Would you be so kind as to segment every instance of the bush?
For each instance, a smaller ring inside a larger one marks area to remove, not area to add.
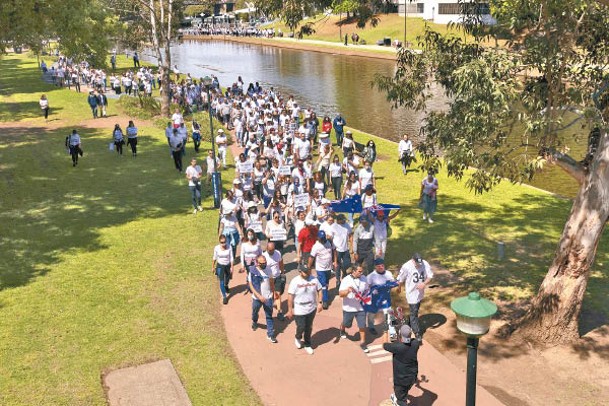
[[[160,114],[160,105],[159,101],[152,97],[145,97],[143,96],[133,97],[126,95],[122,95],[119,100],[119,104],[124,110],[127,115],[141,118],[142,119],[150,119]]]

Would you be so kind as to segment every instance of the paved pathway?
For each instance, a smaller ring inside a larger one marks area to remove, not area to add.
[[[312,341],[316,353],[312,356],[294,346],[295,325],[293,321],[275,322],[278,344],[273,344],[266,339],[264,314],[260,311],[259,328],[256,332],[251,330],[251,295],[245,293],[245,273],[235,273],[231,286],[230,303],[222,308],[222,316],[230,343],[240,364],[253,387],[266,405],[320,405],[324,404],[341,405],[390,405],[389,397],[392,392],[392,367],[391,356],[383,350],[381,337],[370,341],[368,355],[362,352],[355,338],[338,340],[338,327],[342,317],[341,300],[331,295],[332,301],[329,309],[318,314],[315,318]],[[420,381],[409,393],[413,405],[457,405],[465,403],[465,357],[461,370],[452,363],[426,341],[419,353],[419,367]],[[293,261],[295,255],[294,248],[291,244],[283,253],[289,282],[297,273]],[[478,404],[486,406],[502,405],[483,388],[478,387]],[[233,157],[242,151],[234,142],[230,147]],[[331,293],[335,293],[335,279],[330,282]],[[356,331],[354,326],[349,334]],[[287,300],[287,292],[282,300]]]

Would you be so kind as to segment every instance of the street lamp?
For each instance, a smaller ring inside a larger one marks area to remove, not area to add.
[[[491,318],[497,311],[497,307],[493,302],[481,298],[478,292],[471,292],[468,296],[455,299],[451,303],[451,308],[457,317],[457,329],[467,336],[467,373],[466,396],[466,406],[475,406],[476,402],[476,381],[477,359],[477,350],[480,337],[488,333],[490,326]]]
[[[214,133],[210,90],[212,82],[211,77],[207,76],[202,79],[202,80],[207,92],[208,110],[209,114],[210,130],[210,135],[212,147],[213,161],[212,186],[214,201],[214,208],[219,208],[222,197],[222,192],[221,175],[218,171],[216,154]]]

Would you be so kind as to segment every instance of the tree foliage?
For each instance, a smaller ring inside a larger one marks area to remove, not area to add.
[[[466,186],[478,193],[488,191],[506,178],[517,183],[530,179],[549,162],[558,164],[581,185],[565,227],[554,259],[526,316],[514,325],[531,340],[546,343],[560,343],[578,338],[578,317],[599,241],[609,216],[606,197],[609,193],[609,46],[609,8],[606,0],[490,0],[491,13],[498,20],[495,27],[484,26],[478,8],[461,1],[465,15],[458,27],[475,38],[473,42],[441,35],[428,28],[420,39],[422,53],[403,48],[398,55],[396,74],[392,77],[377,76],[375,83],[393,104],[428,112],[421,133],[424,139],[418,147],[426,167],[438,167],[443,161],[450,176],[467,179]],[[433,88],[439,86],[450,101],[444,111],[426,111]],[[577,142],[588,143],[588,154],[579,160],[568,155],[569,146]],[[499,36],[506,39],[502,47],[485,45],[500,40]]]

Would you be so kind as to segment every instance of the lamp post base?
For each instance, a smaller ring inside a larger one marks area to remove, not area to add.
[[[220,209],[220,205],[222,198],[222,192],[221,173],[219,172],[215,172],[213,173],[212,174],[212,186],[214,201],[214,208],[218,209],[219,207]]]
[[[476,383],[477,361],[477,351],[479,340],[478,338],[468,337],[467,340],[467,373],[466,396],[466,406],[476,406]]]

